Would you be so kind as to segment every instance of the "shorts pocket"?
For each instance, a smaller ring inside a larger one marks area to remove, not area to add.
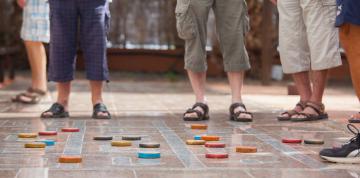
[[[195,38],[196,34],[196,29],[193,15],[190,9],[190,1],[192,0],[177,0],[176,11],[175,9],[176,19],[176,25],[179,37],[182,39],[187,40]]]
[[[337,14],[337,11],[336,0],[321,0],[322,6],[322,12],[323,14],[325,19],[324,19],[327,24],[326,25],[331,27],[335,27],[335,23]]]

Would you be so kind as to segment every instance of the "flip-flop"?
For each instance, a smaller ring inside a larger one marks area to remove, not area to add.
[[[49,109],[45,111],[41,114],[41,118],[65,118],[69,117],[69,114],[62,105],[58,103],[54,103]],[[47,115],[44,113],[49,113],[49,112],[53,114],[51,115]]]
[[[183,115],[183,120],[186,121],[197,121],[208,120],[209,118],[209,109],[208,105],[207,105],[203,103],[196,103],[191,107],[193,108],[189,108]],[[197,117],[186,117],[187,114],[191,114],[189,113],[196,113],[197,115]],[[203,112],[200,111],[195,109],[196,107],[200,107],[203,111]]]
[[[26,93],[21,93],[12,98],[12,102],[16,102],[26,104],[36,104],[40,102],[41,98],[47,94],[47,92],[39,89],[28,88]],[[29,98],[29,102],[28,100],[24,100],[24,97]]]
[[[230,113],[230,120],[240,122],[252,122],[253,120],[253,114],[250,112],[248,112],[244,104],[242,103],[233,103],[230,107],[229,109]],[[251,116],[250,118],[242,117],[238,117],[242,114],[247,114]],[[236,107],[237,108],[240,107],[244,109],[246,111],[239,111],[235,112]]]
[[[104,105],[106,104],[100,103],[96,104],[95,104],[93,108],[93,111],[92,118],[97,119],[111,119],[111,115],[109,111],[108,111],[106,106]],[[101,112],[108,114],[106,115],[97,115]]]

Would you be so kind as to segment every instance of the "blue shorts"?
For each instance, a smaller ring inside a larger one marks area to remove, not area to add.
[[[107,35],[109,27],[110,16],[108,0],[49,0],[50,10],[50,55],[48,80],[58,82],[67,82],[73,80],[74,78],[75,61],[78,47],[78,43],[84,55],[87,80],[102,81],[108,80],[109,76],[106,53]]]

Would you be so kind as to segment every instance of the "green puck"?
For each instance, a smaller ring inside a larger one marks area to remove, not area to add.
[[[133,141],[137,140],[141,140],[141,136],[123,136],[122,139],[123,140]]]
[[[158,143],[140,143],[139,146],[141,148],[160,148],[160,144]]]
[[[307,144],[316,144],[320,145],[324,144],[324,140],[310,139],[306,140],[304,140],[304,143]]]
[[[97,136],[93,137],[93,140],[97,140],[102,141],[111,140],[114,138],[111,136]]]

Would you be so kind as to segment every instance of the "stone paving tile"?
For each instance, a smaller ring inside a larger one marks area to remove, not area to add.
[[[71,119],[39,119],[40,112],[48,108],[57,92],[51,92],[49,98],[37,105],[31,106],[10,103],[5,100],[20,90],[16,87],[26,87],[22,84],[16,84],[5,90],[0,90],[0,108],[0,141],[0,177],[75,177],[144,177],[148,178],[155,177],[227,177],[285,177],[299,178],[304,177],[360,177],[357,165],[332,164],[324,162],[319,158],[318,153],[324,146],[329,147],[344,143],[333,138],[353,136],[346,130],[346,116],[355,108],[350,96],[347,91],[342,93],[333,89],[327,99],[331,118],[329,120],[305,123],[277,122],[276,115],[287,106],[296,102],[295,97],[289,96],[276,95],[276,90],[282,87],[278,86],[271,88],[269,92],[258,95],[251,91],[243,97],[250,110],[255,111],[255,120],[251,123],[238,123],[230,122],[228,118],[228,109],[230,98],[229,93],[223,82],[215,83],[210,83],[209,89],[210,121],[196,122],[209,125],[207,130],[191,130],[189,126],[195,122],[183,122],[181,113],[192,104],[193,99],[189,85],[183,81],[176,83],[137,80],[121,82],[113,82],[105,88],[104,99],[113,116],[113,120],[95,120],[91,119],[92,108],[90,103],[87,82],[81,80],[74,84],[70,107]],[[221,137],[221,142],[226,143],[226,148],[217,149],[198,146],[186,145],[185,141],[196,135],[217,135]],[[129,135],[142,136],[142,141],[134,141],[132,146],[124,148],[112,147],[109,141],[96,141],[92,138],[99,135],[112,135],[115,140],[121,140],[122,136]],[[283,137],[312,138],[318,138],[326,140],[324,145],[287,144],[280,143]],[[36,132],[46,130],[58,130],[58,136],[42,136],[35,139],[17,139],[17,134],[23,132]],[[24,148],[24,143],[34,141],[39,139],[55,139],[56,145],[41,149],[30,149]],[[82,155],[84,161],[79,164],[68,164],[58,163],[58,156],[69,153]],[[159,159],[146,160],[137,158],[137,152],[146,150],[160,151],[163,156]],[[241,145],[258,147],[258,153],[247,154],[235,153],[235,147]],[[229,152],[230,158],[216,160],[204,158],[207,152]],[[137,147],[140,142],[156,142],[162,145],[157,149],[143,149]],[[66,133],[60,131],[62,127],[81,127],[80,133]],[[348,108],[345,112],[335,108],[344,98],[341,108]],[[260,90],[254,86],[249,86],[253,90]]]

